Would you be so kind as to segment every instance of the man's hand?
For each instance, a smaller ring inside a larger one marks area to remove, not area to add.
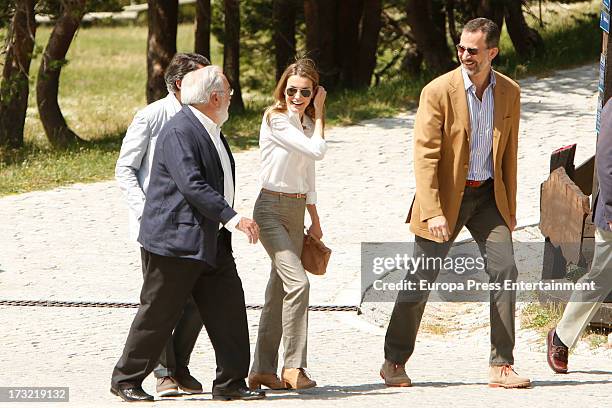
[[[609,229],[612,231],[612,222],[608,222]]]
[[[448,241],[450,237],[450,233],[447,221],[445,216],[437,216],[427,220],[428,228],[429,231],[434,237],[442,239],[444,241]]]
[[[510,222],[510,226],[509,227],[511,232],[515,230],[517,223],[517,221],[516,216],[511,216]]]
[[[259,227],[255,221],[248,218],[242,217],[239,222],[236,228],[246,234],[249,240],[249,243],[253,244],[257,243],[259,236]]]

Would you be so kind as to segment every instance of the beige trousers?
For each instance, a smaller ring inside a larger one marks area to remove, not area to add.
[[[564,344],[570,348],[574,346],[582,333],[599,309],[603,301],[612,289],[612,231],[605,231],[597,228],[595,234],[595,248],[594,257],[590,271],[577,281],[583,283],[595,282],[596,291],[584,291],[574,292],[567,305],[561,319],[556,328],[557,335]]]
[[[254,218],[260,228],[260,239],[272,262],[272,267],[265,295],[265,301],[261,315],[253,365],[251,371],[257,373],[277,373],[279,346],[282,339],[284,354],[284,367],[291,368],[307,367],[307,346],[309,282],[300,260],[303,243],[305,199],[284,197],[262,192],[255,203]]]

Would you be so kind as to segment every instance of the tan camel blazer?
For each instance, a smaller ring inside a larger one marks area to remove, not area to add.
[[[451,233],[455,228],[464,191],[468,171],[470,140],[471,134],[467,97],[460,67],[435,79],[422,90],[414,128],[414,166],[416,182],[416,193],[406,222],[410,222],[410,230],[416,235],[435,241],[441,241],[430,234],[427,228],[427,219],[443,214],[447,219]],[[494,184],[495,199],[498,210],[508,225],[512,216],[516,214],[517,168],[517,152],[520,111],[520,88],[513,80],[495,71],[493,150]]]

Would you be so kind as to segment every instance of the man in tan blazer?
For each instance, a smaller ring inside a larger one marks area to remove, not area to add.
[[[517,271],[514,259],[511,232],[516,225],[517,157],[518,130],[520,115],[520,90],[515,81],[491,69],[491,62],[498,53],[499,29],[496,24],[486,18],[478,18],[465,24],[457,49],[460,67],[433,80],[422,91],[414,128],[414,157],[416,192],[408,218],[411,231],[416,235],[414,257],[445,258],[454,240],[465,225],[487,258],[486,269],[492,283],[502,283],[507,280],[516,280]],[[380,373],[388,386],[411,386],[411,381],[405,371],[404,365],[413,352],[417,333],[429,292],[403,291],[397,298],[385,338],[385,360]],[[493,387],[516,388],[530,387],[530,379],[519,377],[513,369],[515,293],[509,291],[490,291],[491,343],[489,385]],[[412,278],[434,282],[439,272],[434,263],[418,268]]]

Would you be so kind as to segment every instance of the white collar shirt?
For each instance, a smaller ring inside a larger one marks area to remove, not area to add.
[[[327,148],[326,142],[321,136],[314,134],[314,123],[311,118],[304,114],[303,124],[298,114],[290,111],[265,114],[261,123],[259,144],[261,161],[260,180],[262,188],[277,192],[306,194],[306,204],[316,204],[317,200],[315,182],[315,161],[323,159]]]
[[[231,162],[227,151],[221,139],[221,128],[208,117],[204,114],[189,104],[189,108],[193,113],[203,126],[209,135],[215,147],[221,162],[224,178],[224,196],[227,203],[233,207],[235,190],[231,167]],[[241,217],[238,213],[224,226],[232,232],[235,232],[235,228]]]

